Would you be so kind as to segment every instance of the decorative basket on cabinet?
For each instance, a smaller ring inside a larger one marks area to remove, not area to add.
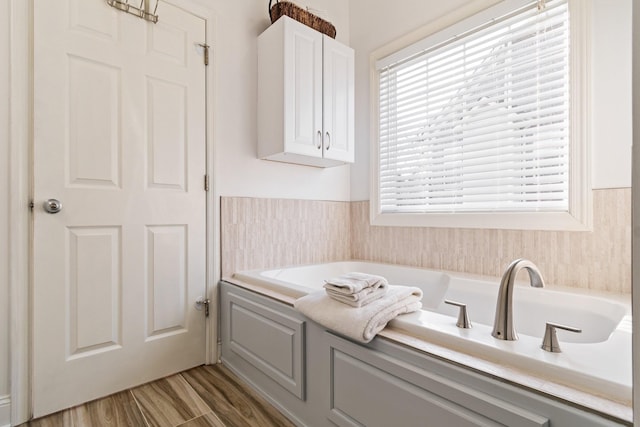
[[[272,5],[273,0],[269,0],[269,15],[272,23],[278,20],[281,16],[285,15],[335,39],[336,35],[336,27],[327,21],[288,1],[282,1],[276,0],[276,3]]]

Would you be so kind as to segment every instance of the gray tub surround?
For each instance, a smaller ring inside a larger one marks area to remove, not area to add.
[[[221,287],[221,316],[222,360],[300,425],[389,425],[385,414],[395,414],[408,425],[416,425],[418,417],[426,417],[436,425],[548,425],[558,426],[631,425],[632,412],[625,385],[595,379],[596,389],[609,393],[605,396],[588,388],[588,371],[574,385],[568,384],[561,371],[570,370],[576,347],[590,349],[593,342],[614,340],[625,334],[619,330],[585,330],[585,334],[559,335],[565,353],[556,354],[540,350],[546,320],[566,321],[562,319],[546,319],[548,313],[541,312],[533,326],[521,321],[516,313],[538,308],[536,300],[524,305],[521,298],[530,299],[526,291],[537,292],[542,290],[518,286],[514,303],[520,341],[502,341],[491,338],[491,324],[495,311],[497,282],[487,302],[480,282],[474,283],[476,305],[469,301],[472,329],[462,329],[456,326],[459,308],[445,304],[444,299],[460,300],[468,297],[457,282],[477,280],[467,276],[453,280],[447,273],[416,269],[405,270],[403,284],[414,285],[412,281],[427,277],[432,286],[425,288],[424,311],[400,316],[368,344],[359,344],[343,338],[310,320],[292,308],[294,300],[315,288],[309,272],[319,274],[318,282],[346,271],[361,271],[393,277],[398,266],[352,262],[276,270],[243,272],[224,280]],[[525,345],[539,359],[508,360],[513,355],[500,346]],[[579,308],[591,309],[589,297],[577,296],[578,311],[569,313],[583,323]],[[612,317],[625,316],[623,303],[602,306]],[[499,344],[492,347],[476,342],[473,334],[485,335]],[[439,321],[452,329],[426,335],[419,329],[440,328]],[[555,295],[543,294],[555,304],[563,303]],[[373,394],[382,398],[377,404],[366,397]],[[544,365],[553,357],[560,365]],[[452,330],[466,341],[451,338]],[[542,330],[533,338],[530,328]],[[604,317],[595,320],[599,323],[607,323]]]

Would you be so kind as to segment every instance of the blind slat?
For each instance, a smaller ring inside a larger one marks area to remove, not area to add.
[[[400,58],[380,69],[379,86],[379,198],[381,212],[568,211],[569,141],[569,22],[567,0],[547,0],[545,10],[538,12],[536,2],[465,34],[423,49],[421,53]]]

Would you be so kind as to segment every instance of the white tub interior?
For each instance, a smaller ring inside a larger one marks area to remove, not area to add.
[[[233,276],[239,280],[264,286],[293,297],[298,297],[321,290],[325,280],[353,270],[384,276],[393,284],[420,287],[424,292],[423,311],[402,316],[391,322],[391,326],[405,331],[416,337],[472,355],[519,368],[533,374],[589,392],[625,402],[631,401],[632,374],[631,367],[631,327],[630,306],[628,302],[580,293],[528,287],[526,282],[518,283],[514,293],[514,323],[520,339],[516,341],[502,341],[491,337],[499,278],[480,278],[467,275],[393,265],[354,261],[348,261],[288,268],[240,272]],[[554,322],[581,328],[581,334],[557,331],[563,353],[551,353],[543,351],[540,346],[546,322]],[[456,328],[457,308],[443,303],[446,298],[467,304],[470,319],[474,327],[467,330]],[[526,279],[524,271],[521,278]]]
[[[338,262],[334,263],[261,271],[257,273],[263,277],[277,280],[285,283],[286,288],[293,286],[303,294],[322,289],[325,280],[352,271],[360,271],[383,276],[389,280],[390,284],[416,286],[423,290],[423,309],[451,316],[457,316],[457,308],[443,303],[446,298],[467,304],[470,316],[473,322],[492,326],[494,321],[496,298],[498,287],[497,281],[470,279],[463,276],[422,269],[364,262]],[[536,289],[529,287],[524,282],[518,284],[514,296],[514,322],[519,333],[542,338],[545,328],[545,323],[549,321],[581,328],[583,333],[578,334],[557,330],[561,341],[591,343],[606,341],[619,324],[628,311],[624,304],[601,298],[546,289]]]

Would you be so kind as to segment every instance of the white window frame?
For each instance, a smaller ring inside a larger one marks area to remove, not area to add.
[[[379,82],[380,76],[375,64],[382,59],[403,58],[425,48],[447,40],[533,2],[532,0],[505,0],[482,11],[471,11],[469,7],[446,16],[373,52],[370,57],[371,143],[370,221],[373,226],[406,226],[499,229],[588,231],[592,229],[592,201],[590,149],[591,145],[590,112],[590,87],[591,63],[590,59],[591,39],[590,34],[591,0],[568,0],[570,19],[570,93],[569,118],[570,122],[569,139],[569,212],[493,212],[419,213],[382,213],[380,208],[379,191]]]

